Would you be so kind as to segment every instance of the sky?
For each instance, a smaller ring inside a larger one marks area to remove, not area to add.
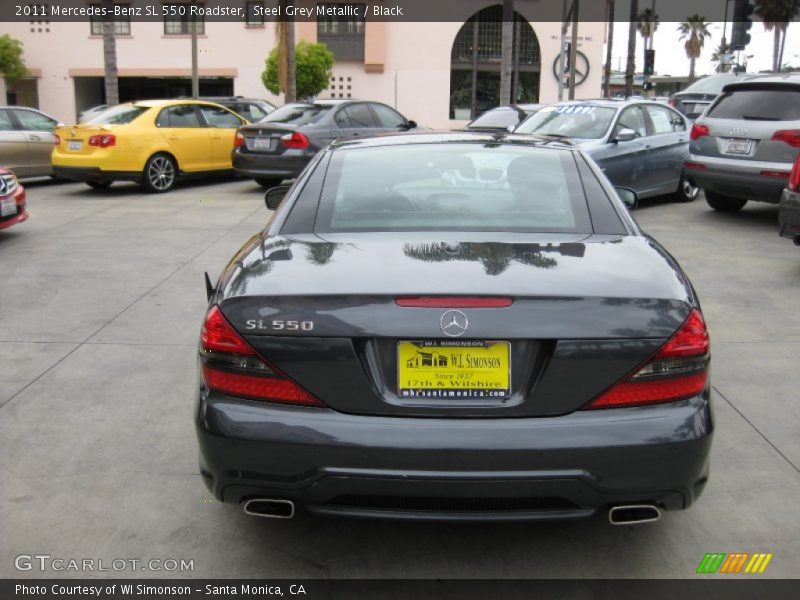
[[[659,25],[654,37],[654,48],[656,52],[655,70],[657,75],[681,76],[689,74],[689,61],[685,54],[683,42],[679,40],[680,35],[677,31],[678,23],[664,22]],[[741,56],[754,55],[748,61],[748,72],[755,72],[772,69],[773,32],[767,32],[760,21],[755,20],[750,32],[752,40]],[[722,22],[712,24],[709,29],[713,36],[707,38],[702,52],[696,63],[696,75],[712,74],[716,65],[710,61],[712,54],[722,39]],[[613,58],[612,68],[624,70],[627,52],[628,24],[623,22],[615,23],[612,54]],[[789,25],[784,52],[784,64],[800,67],[800,23],[795,22]],[[637,33],[637,47],[636,56],[638,73],[643,66],[642,39]],[[729,43],[731,36],[731,23],[727,24],[727,37]],[[676,52],[676,46],[680,51]]]

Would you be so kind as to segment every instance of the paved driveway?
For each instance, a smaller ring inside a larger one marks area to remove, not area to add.
[[[702,499],[686,513],[667,513],[659,523],[643,527],[610,527],[603,518],[581,523],[508,525],[418,524],[317,519],[276,521],[248,518],[235,507],[211,500],[198,475],[192,417],[196,340],[205,305],[203,271],[215,277],[235,250],[267,220],[260,188],[247,181],[224,181],[184,186],[165,196],[144,195],[134,186],[117,185],[99,194],[79,184],[29,185],[31,221],[0,234],[0,577],[39,576],[38,571],[16,572],[13,558],[20,554],[45,554],[64,559],[193,559],[195,571],[172,574],[202,577],[691,577],[706,552],[774,552],[765,576],[790,577],[800,575],[800,250],[776,235],[776,208],[756,204],[735,215],[714,214],[701,199],[689,205],[650,202],[635,213],[638,220],[676,255],[697,286],[712,335],[717,430],[710,483]],[[160,573],[125,570],[103,576],[152,576]],[[46,572],[45,576],[79,576],[77,572]]]

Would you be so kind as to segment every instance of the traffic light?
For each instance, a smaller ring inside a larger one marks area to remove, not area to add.
[[[655,54],[655,50],[651,49],[645,50],[643,74],[646,76],[653,75],[654,73]]]
[[[749,0],[734,0],[733,22],[732,27],[731,44],[732,50],[743,50],[751,40],[751,36],[748,32],[754,24],[750,18],[754,11],[754,7]]]

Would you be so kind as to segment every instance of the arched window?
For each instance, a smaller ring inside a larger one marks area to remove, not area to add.
[[[450,118],[469,119],[499,104],[500,74],[502,51],[502,6],[498,4],[482,9],[467,20],[457,34],[451,50]],[[539,101],[540,50],[538,40],[531,26],[520,14],[514,12],[511,102],[516,103],[531,103]]]

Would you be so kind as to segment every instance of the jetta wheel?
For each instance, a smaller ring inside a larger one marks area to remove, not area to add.
[[[707,204],[716,211],[725,212],[735,212],[743,208],[747,202],[747,200],[722,195],[712,191],[706,190],[705,193]]]
[[[174,186],[177,180],[177,166],[174,160],[168,154],[157,154],[150,158],[145,166],[143,176],[143,185],[146,191],[153,193],[162,193],[171,190]]]
[[[696,186],[688,179],[684,176],[682,176],[680,183],[676,192],[673,194],[673,198],[677,201],[682,202],[690,202],[695,200],[699,194],[700,188]]]

